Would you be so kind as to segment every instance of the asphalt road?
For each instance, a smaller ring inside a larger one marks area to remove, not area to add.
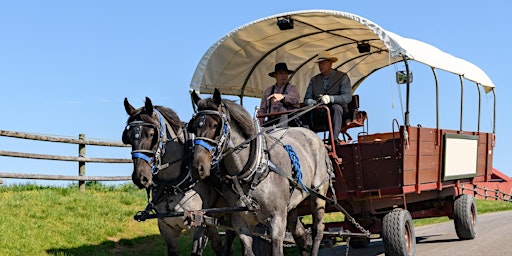
[[[512,211],[478,214],[478,225],[479,231],[475,240],[459,240],[455,232],[453,221],[437,224],[415,227],[416,243],[416,256],[458,256],[475,255],[498,256],[508,256],[512,255]],[[360,249],[349,249],[349,256],[376,256],[385,255],[382,240],[378,239],[371,242],[368,248]],[[343,245],[327,248],[320,250],[320,256],[345,255],[347,248]]]

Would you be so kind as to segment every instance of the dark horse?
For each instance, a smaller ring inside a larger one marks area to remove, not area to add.
[[[161,213],[172,211],[180,212],[190,210],[198,210],[212,207],[214,204],[224,206],[216,190],[200,182],[196,184],[191,177],[186,160],[187,148],[192,149],[187,144],[190,140],[186,128],[186,123],[182,122],[173,110],[160,106],[154,106],[148,97],[143,108],[135,109],[125,97],[124,104],[128,117],[127,126],[122,135],[122,142],[132,145],[133,170],[132,177],[133,183],[140,188],[146,188],[153,192],[154,211]],[[167,255],[178,255],[178,238],[183,229],[187,228],[180,217],[168,218],[158,218],[158,225],[161,235],[167,246]],[[206,231],[212,242],[212,246],[217,255],[229,254],[231,250],[231,242],[226,243],[225,251],[222,251],[222,242],[215,226],[209,225]],[[201,255],[206,241],[201,240],[204,230],[200,229],[194,233],[194,247],[191,255]]]
[[[332,176],[332,164],[322,141],[313,131],[303,128],[278,129],[269,133],[260,133],[258,125],[241,105],[229,100],[222,100],[220,91],[216,89],[212,98],[202,100],[195,91],[191,94],[199,110],[189,123],[189,131],[196,133],[194,156],[192,162],[192,173],[196,178],[203,179],[211,175],[219,175],[226,178],[226,183],[221,190],[226,200],[231,206],[248,207],[251,211],[231,213],[231,221],[244,247],[244,255],[254,255],[252,251],[252,231],[259,222],[271,229],[272,255],[283,255],[283,244],[286,228],[291,231],[302,255],[308,255],[305,230],[298,217],[297,205],[309,197],[310,210],[313,218],[312,232],[313,240],[312,255],[317,255],[324,231],[323,217],[325,210],[325,201],[315,195],[312,190],[322,195],[326,195]],[[221,168],[215,168],[219,173],[210,173],[212,166],[216,167],[223,165],[226,171],[220,172]]]

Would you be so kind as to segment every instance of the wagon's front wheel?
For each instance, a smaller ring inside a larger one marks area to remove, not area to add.
[[[478,233],[477,220],[477,208],[474,199],[471,195],[463,194],[456,199],[454,203],[454,222],[457,235],[460,239],[465,240],[474,239]]]
[[[381,236],[383,240],[384,247],[386,255],[409,256],[415,255],[416,248],[416,244],[413,224],[411,215],[407,210],[401,209],[396,209],[386,214],[383,219],[383,223]]]

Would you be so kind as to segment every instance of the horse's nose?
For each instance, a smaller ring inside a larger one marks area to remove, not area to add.
[[[202,165],[200,165],[196,167],[193,168],[197,171],[193,171],[191,174],[192,176],[195,180],[199,180],[201,175],[202,175],[203,172],[204,174],[204,169]]]
[[[144,188],[148,188],[150,185],[150,181],[148,177],[147,179],[147,177],[143,175],[144,176],[141,176],[140,182],[143,186]]]
[[[132,180],[135,185],[140,189],[147,188],[151,185],[151,180],[147,177],[144,175],[136,176],[138,175],[132,175]]]
[[[204,179],[209,176],[209,168],[206,168],[206,166],[204,164],[196,162],[194,162],[193,165],[192,177],[197,180],[201,180]]]

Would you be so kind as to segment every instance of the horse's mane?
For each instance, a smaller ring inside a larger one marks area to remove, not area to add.
[[[169,122],[171,126],[176,127],[181,127],[186,123],[182,121],[181,121],[176,112],[172,110],[172,109],[157,105],[155,108],[160,111],[160,112],[168,122]]]
[[[169,123],[173,129],[177,132],[177,130],[185,124],[185,122],[181,121],[176,112],[169,108],[157,105],[153,107],[158,110],[162,115]],[[147,114],[143,106],[134,112],[134,114],[129,117],[128,122],[128,123],[132,122],[138,115],[144,121],[156,124],[155,125],[159,125],[160,124],[156,123],[154,119]]]
[[[246,139],[251,137],[256,134],[256,131],[253,122],[253,120],[247,110],[232,100],[223,99],[222,102],[224,103],[225,107],[229,114],[229,116],[242,130],[243,135]],[[201,100],[197,103],[198,107],[198,110],[218,110],[218,104],[212,98],[208,98]]]

